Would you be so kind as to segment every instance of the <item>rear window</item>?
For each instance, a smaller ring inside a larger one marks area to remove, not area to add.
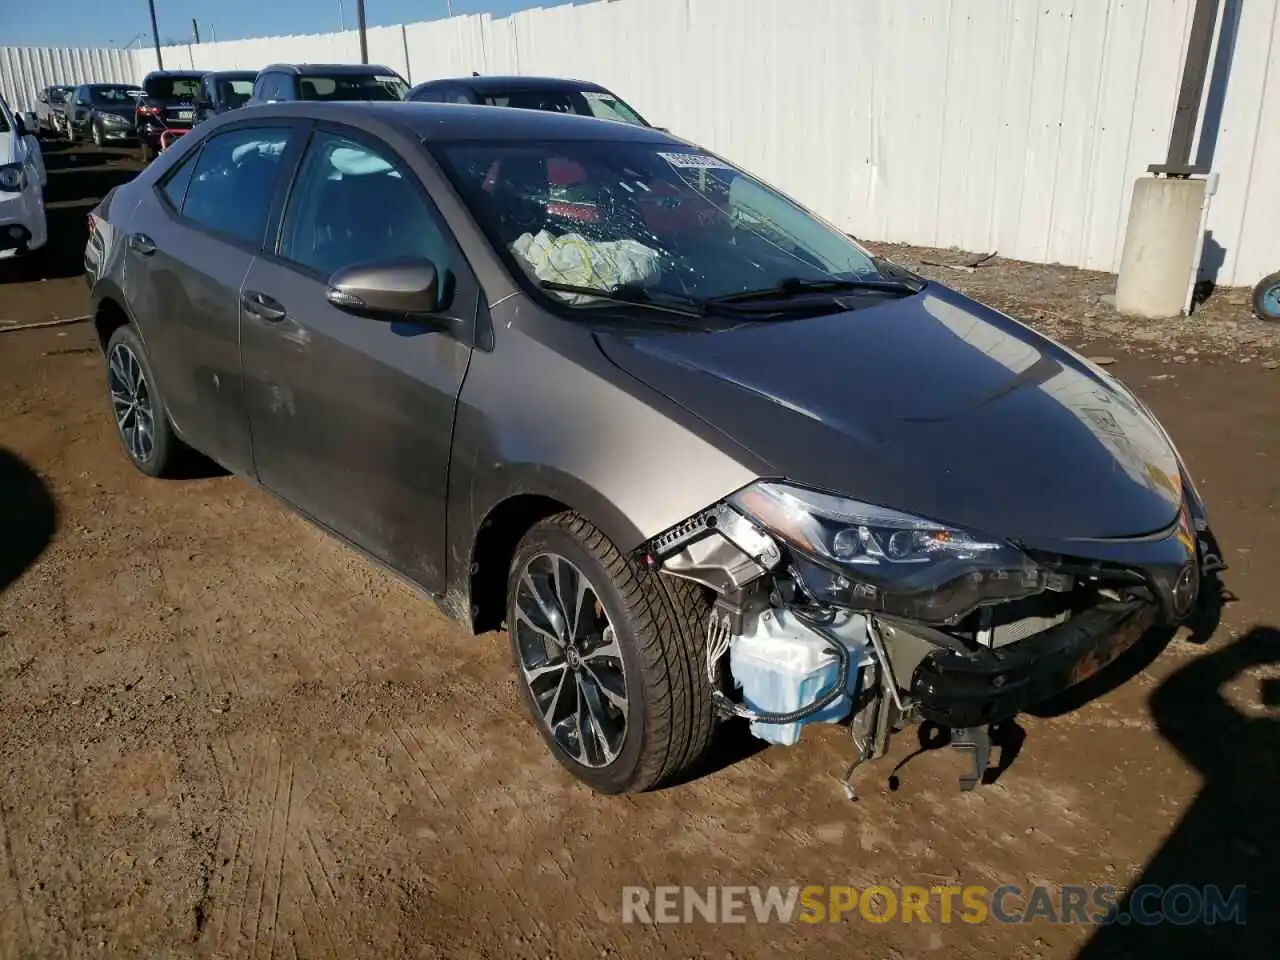
[[[134,103],[142,91],[138,88],[125,85],[96,85],[88,88],[90,103],[104,105],[129,105]]]
[[[152,77],[143,82],[147,96],[158,99],[189,99],[194,100],[198,91],[200,81],[198,77]]]
[[[343,75],[335,76],[311,75],[299,77],[300,98],[304,100],[335,101],[392,101],[403,100],[408,90],[407,84],[397,76],[368,74],[370,75]]]

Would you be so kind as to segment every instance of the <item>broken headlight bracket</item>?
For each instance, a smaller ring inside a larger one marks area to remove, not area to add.
[[[707,587],[716,595],[706,631],[706,669],[720,713],[766,724],[789,724],[813,716],[850,692],[847,680],[850,670],[850,653],[844,642],[829,630],[821,618],[794,605],[797,591],[808,592],[792,570],[779,570],[784,552],[772,535],[727,503],[721,503],[662,534],[649,543],[643,557],[647,565]],[[774,606],[784,609],[808,628],[828,641],[827,650],[838,659],[837,680],[809,703],[791,712],[756,711],[731,699],[721,688],[718,667],[736,638],[754,629],[756,620]],[[848,723],[858,754],[839,780],[849,800],[858,797],[852,776],[862,763],[885,755],[890,734],[916,715],[915,704],[903,695],[884,631],[897,640],[895,628],[866,611],[867,632],[873,655],[871,669],[861,672]],[[989,759],[990,739],[985,728],[961,728],[951,731],[951,741],[956,748],[973,750],[974,771],[961,778],[961,788],[970,791],[980,782]],[[778,575],[766,579],[771,570]]]

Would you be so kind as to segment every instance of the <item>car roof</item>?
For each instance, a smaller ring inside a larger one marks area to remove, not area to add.
[[[251,79],[257,76],[258,71],[252,70],[221,70],[219,71],[210,71],[202,75],[216,78]]]
[[[684,142],[655,128],[576,115],[534,110],[499,110],[485,106],[413,102],[317,101],[295,101],[254,106],[254,118],[273,115],[352,123],[358,126],[369,120],[393,126],[425,141],[442,140],[568,140],[665,143],[684,147]]]
[[[157,70],[148,73],[143,82],[155,78],[174,78],[178,79],[197,78],[203,76],[203,71],[193,70]],[[129,86],[137,86],[137,84],[122,84]]]
[[[383,74],[399,76],[397,72],[383,65],[377,64],[300,64],[278,63],[264,67],[262,73],[267,71],[292,73],[300,76],[319,75],[358,75]]]
[[[533,90],[547,90],[572,89],[599,92],[608,92],[605,88],[593,82],[567,78],[510,75],[506,76],[478,76],[451,78],[427,81],[419,85],[416,89],[425,89],[442,84],[461,84],[481,92],[489,92],[508,89]]]

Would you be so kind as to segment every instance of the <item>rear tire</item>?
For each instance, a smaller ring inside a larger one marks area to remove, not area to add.
[[[644,791],[684,778],[701,762],[711,743],[715,726],[712,690],[705,673],[702,632],[710,602],[695,584],[661,575],[623,555],[603,533],[580,515],[567,511],[536,524],[519,543],[510,569],[507,593],[508,634],[520,685],[535,725],[558,761],[592,789],[609,794]]]
[[[106,346],[108,394],[117,435],[128,457],[137,469],[152,477],[174,476],[189,452],[173,430],[163,397],[157,385],[140,337],[132,324],[115,329]]]
[[[1263,278],[1255,287],[1253,293],[1253,306],[1255,315],[1260,319],[1275,322],[1280,322],[1280,271]]]

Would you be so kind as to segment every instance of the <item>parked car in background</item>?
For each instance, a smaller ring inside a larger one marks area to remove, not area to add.
[[[37,133],[43,132],[56,136],[64,135],[65,107],[68,99],[76,88],[72,85],[55,85],[41,89],[36,95],[39,126]]]
[[[648,126],[647,121],[637,111],[615,94],[598,84],[577,80],[519,76],[472,77],[434,80],[418,84],[409,91],[406,99],[419,102],[453,103],[521,108],[573,114]]]
[[[222,71],[207,73],[201,78],[199,90],[197,96],[195,122],[200,123],[210,118],[240,107],[247,103],[252,94],[257,71]]]
[[[256,78],[250,104],[296,101],[402,101],[409,88],[405,80],[395,71],[379,65],[297,64],[273,64],[260,71]]]
[[[189,131],[195,123],[197,97],[204,71],[155,71],[147,75],[142,84],[143,94],[137,103],[136,122],[137,135],[141,143],[144,163],[149,161],[173,140]]]
[[[605,793],[646,789],[689,776],[708,751],[719,714],[746,718],[761,739],[794,744],[804,722],[848,722],[855,761],[883,755],[891,732],[924,719],[973,751],[972,787],[985,773],[989,728],[1093,675],[1156,626],[1185,622],[1220,563],[1200,498],[1169,436],[1130,391],[1106,371],[999,312],[887,262],[731,162],[649,127],[534,111],[423,104],[294,103],[250,108],[212,120],[94,209],[85,263],[115,426],[128,458],[150,476],[177,469],[185,443],[266,487],[296,509],[416,583],[475,632],[506,624],[518,687],[549,750],[572,774]],[[568,183],[593,202],[562,203],[553,190]]]
[[[0,96],[0,260],[31,253],[43,247],[47,241],[47,227],[43,193],[47,177],[39,142],[34,131],[28,130],[25,121],[14,114],[4,99]]]
[[[82,138],[89,138],[99,147],[111,142],[131,141],[135,136],[135,112],[141,89],[133,84],[104,83],[80,85],[76,88],[67,107],[68,137],[73,141]]]

